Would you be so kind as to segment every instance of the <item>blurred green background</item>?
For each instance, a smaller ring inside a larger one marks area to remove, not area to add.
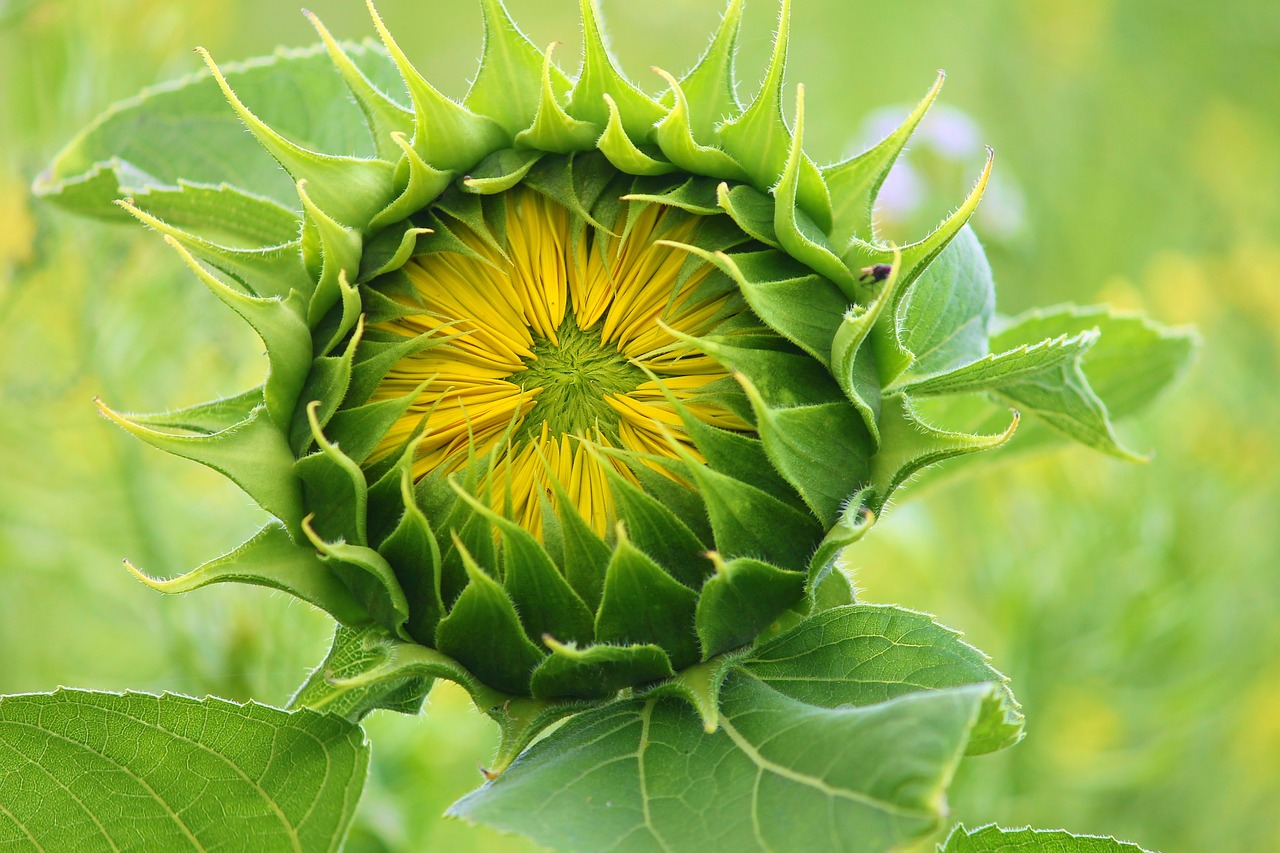
[[[1147,418],[1124,429],[1131,446],[1157,454],[1152,465],[1128,466],[1079,449],[978,467],[982,472],[931,486],[899,506],[849,559],[864,598],[928,610],[963,631],[1009,675],[1030,719],[1027,740],[1012,751],[965,762],[950,801],[958,819],[1116,834],[1167,852],[1280,850],[1280,494],[1280,370],[1280,5],[1271,0],[860,0],[796,0],[790,80],[808,86],[810,153],[825,162],[852,151],[924,93],[939,66],[950,74],[939,111],[890,187],[881,219],[886,234],[905,240],[932,225],[976,177],[984,142],[996,148],[998,181],[976,221],[993,259],[1004,313],[1065,300],[1106,301],[1200,328],[1205,344],[1195,367]],[[0,0],[0,692],[43,691],[59,686],[180,691],[281,704],[327,646],[328,619],[281,595],[228,587],[163,599],[132,580],[118,562],[125,556],[153,574],[174,574],[238,543],[260,520],[250,502],[217,476],[147,449],[95,416],[93,395],[133,411],[187,404],[252,385],[263,370],[259,346],[152,235],[61,215],[29,198],[29,183],[70,135],[114,100],[197,67],[196,44],[229,61],[315,40],[289,0]],[[449,801],[477,784],[495,734],[456,689],[434,693],[423,721],[378,714],[369,720],[375,767],[350,850],[530,850],[525,843],[436,818]],[[656,85],[650,64],[680,72],[694,60],[721,12],[716,0],[602,1],[618,54],[632,77]],[[479,11],[467,4],[381,0],[382,13],[418,66],[448,94],[462,95],[480,45]],[[567,0],[510,0],[513,11],[536,43],[565,42],[557,56],[572,66],[577,40],[577,4]],[[748,7],[740,71],[749,97],[768,51],[775,8],[760,0]],[[359,0],[313,0],[311,6],[336,34],[361,38],[372,33]]]

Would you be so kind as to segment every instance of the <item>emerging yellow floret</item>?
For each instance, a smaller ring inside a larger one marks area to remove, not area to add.
[[[426,311],[385,323],[382,329],[414,337],[430,331],[446,340],[399,362],[379,385],[374,400],[401,397],[426,383],[413,404],[380,443],[373,458],[391,455],[422,426],[413,468],[414,479],[461,468],[471,456],[497,451],[481,492],[525,529],[538,533],[544,500],[554,506],[553,478],[596,533],[606,533],[615,515],[604,466],[635,483],[631,469],[599,451],[611,447],[673,459],[682,451],[700,458],[670,400],[679,399],[698,420],[731,430],[751,430],[739,416],[698,395],[729,375],[717,362],[676,336],[701,336],[744,307],[732,289],[708,284],[715,268],[662,241],[688,242],[699,227],[699,217],[671,208],[639,203],[625,209],[610,229],[573,229],[569,210],[536,192],[517,188],[505,200],[505,246],[484,239],[459,223],[453,230],[466,250],[419,255],[402,268]]]

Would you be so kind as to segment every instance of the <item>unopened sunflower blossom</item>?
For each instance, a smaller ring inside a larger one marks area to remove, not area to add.
[[[293,180],[295,210],[244,186],[211,182],[196,160],[174,174],[149,174],[122,149],[110,161],[85,161],[89,140],[129,114],[109,113],[59,157],[42,190],[64,201],[134,193],[119,206],[163,235],[204,283],[263,337],[270,370],[262,386],[224,400],[153,416],[103,413],[148,443],[220,470],[274,518],[241,548],[175,579],[139,578],[173,593],[231,580],[283,589],[329,612],[342,626],[334,653],[296,701],[335,703],[357,715],[373,707],[416,708],[434,676],[458,680],[508,728],[506,759],[564,709],[653,686],[686,693],[713,726],[714,690],[699,668],[802,616],[852,599],[834,558],[865,531],[898,486],[925,465],[1006,442],[1018,415],[986,434],[941,431],[919,419],[913,399],[980,393],[1030,410],[1072,437],[1124,456],[1079,363],[1098,335],[1088,317],[1012,327],[992,349],[989,270],[967,223],[989,177],[989,159],[969,197],[929,236],[898,249],[877,241],[870,216],[877,189],[936,94],[942,79],[890,137],[860,156],[820,169],[804,152],[804,89],[796,88],[793,124],[783,117],[789,5],[784,2],[771,60],[756,98],[739,103],[732,62],[742,3],[731,2],[709,48],[692,70],[652,97],[622,75],[605,46],[592,0],[583,0],[582,71],[572,80],[520,33],[498,0],[482,0],[487,35],[479,74],[461,103],[445,98],[414,69],[370,5],[381,46],[340,45],[314,17],[324,48],[222,70],[205,54],[210,73],[146,95],[160,112],[175,91],[217,95]],[[322,153],[258,117],[249,96],[273,98],[272,61],[309,68],[328,58],[361,109],[371,138],[371,156]],[[389,71],[399,73],[407,103],[393,94]]]

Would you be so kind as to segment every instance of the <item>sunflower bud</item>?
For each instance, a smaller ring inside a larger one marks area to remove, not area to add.
[[[745,107],[736,100],[731,58],[742,4],[732,1],[703,60],[656,99],[622,76],[604,44],[592,0],[582,2],[585,48],[580,76],[571,80],[520,34],[498,0],[485,0],[486,48],[476,81],[461,104],[443,96],[414,69],[371,7],[383,50],[341,46],[314,18],[326,52],[365,115],[373,157],[316,152],[271,127],[241,101],[235,85],[254,65],[223,73],[206,54],[211,76],[185,83],[202,91],[216,85],[242,123],[294,180],[299,214],[244,188],[175,181],[141,191],[120,206],[166,237],[200,280],[263,337],[271,368],[262,386],[232,398],[157,416],[106,415],[148,443],[224,472],[275,519],[236,551],[171,580],[136,574],[155,589],[176,593],[231,579],[285,590],[329,612],[341,624],[340,645],[359,639],[377,660],[351,678],[339,653],[304,692],[373,690],[351,708],[414,706],[434,676],[461,680],[486,709],[565,707],[657,683],[697,683],[701,665],[750,644],[774,625],[853,598],[835,556],[862,535],[901,482],[928,464],[1005,443],[1019,418],[989,434],[950,432],[924,424],[912,400],[978,392],[1027,405],[1069,435],[1124,456],[1079,366],[1098,334],[1090,328],[1041,342],[1010,339],[1007,351],[990,354],[990,272],[966,224],[988,181],[990,158],[967,199],[931,234],[901,249],[878,243],[870,221],[875,192],[941,86],[941,79],[895,133],[864,154],[822,169],[804,154],[804,89],[796,89],[793,127],[783,118],[789,5],[785,4],[762,91]],[[92,182],[54,184],[78,156],[73,145],[56,164],[44,192],[69,197]],[[372,80],[394,66],[411,102],[402,106]],[[211,210],[231,242],[215,240],[200,212]],[[315,52],[280,56],[278,62],[315,62]]]

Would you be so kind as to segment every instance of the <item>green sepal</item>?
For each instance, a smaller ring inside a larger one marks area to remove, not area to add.
[[[538,699],[572,698],[577,699],[606,699],[624,688],[673,677],[675,673],[666,652],[657,645],[596,645],[580,648],[546,639],[545,643],[552,652],[534,671],[531,680],[531,694]]]
[[[535,122],[542,96],[544,72],[555,96],[560,97],[569,91],[569,81],[554,63],[544,70],[544,55],[517,27],[500,0],[480,0],[484,21],[484,41],[479,72],[464,100],[467,107],[499,124],[512,138]]]
[[[234,249],[208,241],[166,223],[135,207],[125,199],[117,203],[141,221],[228,276],[235,284],[237,289],[255,297],[286,300],[294,297],[295,292],[306,298],[315,286],[301,261],[299,241],[257,249]]]
[[[410,392],[401,396],[353,407],[344,407],[335,413],[325,428],[331,439],[342,447],[345,455],[361,466],[386,434],[418,399],[431,380],[427,380]]]
[[[786,67],[790,25],[790,0],[781,0],[779,19],[771,55],[761,87],[756,97],[745,109],[722,122],[714,130],[722,148],[733,152],[736,159],[747,172],[758,189],[767,190],[777,182],[785,166],[791,141],[782,108],[782,91]]]
[[[739,373],[737,378],[752,403],[756,418],[756,427],[762,446],[773,466],[801,496],[825,529],[835,522],[843,503],[870,477],[870,456],[876,451],[874,441],[853,406],[844,401],[818,405],[778,408],[768,406],[749,378]]]
[[[628,80],[618,69],[601,32],[597,0],[580,0],[583,35],[583,55],[581,71],[570,92],[567,110],[570,115],[603,127],[616,120],[624,138],[630,141],[644,143],[651,137],[654,125],[665,115],[666,110]]]
[[[468,584],[436,629],[435,647],[461,664],[487,685],[510,694],[528,695],[531,672],[546,655],[528,639],[512,601],[502,586],[479,567],[456,533],[453,542],[467,574]]]
[[[770,461],[760,440],[744,434],[714,427],[697,419],[682,402],[670,395],[671,403],[681,418],[687,433],[712,469],[800,506],[804,505],[791,486]],[[686,520],[691,512],[705,517],[705,505],[700,502],[695,506],[687,506],[685,512],[677,512],[677,517]],[[663,498],[671,493],[667,489],[658,498],[666,503]],[[667,481],[674,483],[669,477],[663,477]]]
[[[606,461],[601,460],[619,519],[625,522],[627,534],[630,542],[667,572],[670,576],[690,589],[697,590],[714,568],[705,555],[707,548],[671,509],[621,476],[614,467]]]
[[[203,435],[180,435],[159,431],[133,422],[129,418],[110,409],[100,401],[95,401],[102,414],[144,442],[173,455],[200,463],[218,472],[236,484],[260,506],[287,526],[292,534],[297,535],[303,510],[300,482],[293,472],[294,457],[278,427],[273,424],[265,406],[253,410],[247,419],[217,432]]]
[[[606,571],[611,555],[611,549],[587,524],[559,483],[553,477],[550,481],[555,494],[561,535],[563,573],[568,583],[593,612],[598,609],[603,592]]]
[[[426,162],[403,133],[397,132],[392,134],[392,140],[401,152],[399,182],[405,187],[399,196],[369,222],[368,231],[373,233],[394,223],[411,216],[427,206],[438,196],[446,190],[456,175],[454,171],[437,169]]]
[[[623,196],[623,200],[633,202],[647,202],[680,209],[699,216],[711,216],[721,214],[716,197],[716,182],[712,179],[693,176],[688,178],[682,183],[662,192],[633,192]],[[683,248],[684,244],[674,243],[660,240],[655,242],[660,245],[670,245]]]
[[[420,713],[425,699],[433,684],[433,678],[420,676],[405,676],[357,689],[336,688],[334,683],[361,674],[385,660],[386,653],[383,643],[387,637],[385,630],[378,625],[352,629],[340,624],[336,628],[331,647],[324,660],[315,668],[289,701],[288,707],[292,709],[304,707],[339,715],[354,723],[358,722],[374,710],[387,710],[414,716]]]
[[[748,305],[770,327],[829,368],[834,339],[842,318],[850,303],[846,296],[828,280],[811,272],[782,253],[774,251],[744,252],[730,255],[723,252],[707,252],[696,246],[661,242],[686,249],[720,268],[736,282]]]
[[[354,332],[342,354],[338,356],[321,356],[313,360],[311,368],[298,399],[299,403],[294,412],[289,434],[289,443],[297,457],[301,457],[312,444],[312,435],[306,405],[314,401],[320,402],[314,416],[321,429],[325,428],[343,401],[353,373],[353,359],[364,333],[364,322],[357,322]]]
[[[903,280],[901,254],[895,250],[892,259],[891,270],[874,299],[867,306],[851,305],[844,315],[833,339],[830,363],[832,373],[846,397],[860,413],[877,449],[881,441],[879,425],[882,391],[874,347],[866,345],[887,309],[891,312],[897,303],[900,284]]]
[[[1008,428],[999,435],[976,435],[941,430],[924,423],[917,417],[908,399],[900,395],[885,398],[880,423],[882,441],[881,450],[871,460],[871,485],[875,491],[870,500],[871,510],[879,512],[896,489],[913,474],[924,468],[950,458],[1001,446],[1011,438],[1019,422],[1019,416],[1016,411]]]
[[[412,146],[424,162],[441,171],[457,171],[467,168],[491,152],[507,144],[509,135],[482,110],[481,115],[446,97],[428,83],[410,62],[383,23],[370,1],[368,9],[379,36],[404,80],[413,106],[414,126]]]
[[[768,348],[768,341],[760,341],[764,346],[743,346],[740,338],[710,336],[701,338],[685,336],[673,330],[672,334],[679,339],[693,343],[732,372],[744,374],[750,378],[768,405],[781,408],[829,403],[844,399],[844,395],[832,376],[815,359],[796,351]]]
[[[520,183],[532,168],[544,155],[542,151],[505,148],[490,154],[463,176],[461,185],[463,190],[484,195],[491,195],[505,192]]]
[[[796,124],[784,170],[775,188],[774,227],[779,242],[789,255],[807,265],[839,287],[850,302],[857,300],[857,288],[855,276],[829,243],[824,230],[829,225],[830,203],[816,168],[802,150],[805,116],[803,86],[797,88]],[[805,194],[802,188],[816,186]]]
[[[374,331],[362,335],[349,370],[349,379],[342,402],[347,408],[363,406],[368,402],[381,382],[398,362],[445,342],[452,337],[435,331],[430,331],[411,337]]]
[[[828,233],[831,241],[841,251],[855,238],[872,244],[875,238],[872,217],[875,200],[886,177],[914,131],[938,95],[945,79],[945,73],[939,71],[936,82],[920,103],[908,116],[899,127],[869,150],[823,169],[822,176],[828,188],[833,208],[833,224]]]
[[[301,247],[304,261],[316,276],[316,284],[308,305],[307,318],[313,328],[321,326],[331,308],[341,301],[343,309],[338,319],[338,328],[329,334],[327,344],[319,347],[320,354],[325,354],[355,321],[351,308],[358,312],[358,298],[352,306],[345,292],[350,287],[345,283],[358,276],[363,249],[363,240],[360,231],[342,225],[317,206],[310,196],[306,182],[299,182],[297,189],[305,215]],[[323,333],[317,328],[317,334]]]
[[[681,519],[701,542],[710,543],[713,538],[702,497],[687,484],[688,478],[681,474],[686,468],[683,462],[665,457],[661,457],[664,468],[683,478],[679,481],[651,467],[647,462],[658,461],[659,457],[647,457],[637,454],[628,454],[624,459],[637,479],[648,493],[654,496]]]
[[[315,417],[318,402],[312,401],[305,408],[313,439],[319,449],[314,453],[299,459],[295,465],[295,471],[303,483],[304,501],[309,508],[313,508],[312,517],[321,534],[330,539],[340,539],[360,545],[367,545],[368,491],[366,478],[358,463],[327,438]]]
[[[263,389],[261,385],[235,395],[175,410],[145,415],[131,414],[128,418],[134,423],[142,426],[163,429],[181,430],[208,435],[229,428],[247,419],[254,409],[263,405]]]
[[[713,554],[715,573],[702,588],[696,611],[696,627],[702,650],[703,661],[751,642],[774,623],[783,613],[803,597],[806,583],[806,573],[785,570],[767,563],[743,557],[726,562]]]
[[[694,625],[697,593],[675,580],[656,563],[633,545],[621,531],[607,568],[602,597],[595,621],[595,634],[598,642],[627,645],[634,644],[657,644],[669,654],[672,668],[681,670],[700,659]]]
[[[371,219],[391,201],[394,195],[394,167],[384,160],[330,155],[307,149],[283,137],[255,115],[238,98],[206,50],[197,48],[226,99],[247,129],[296,182],[309,182],[314,185],[315,201],[336,221],[347,227],[360,229],[367,226]]]
[[[774,200],[746,184],[736,184],[731,187],[727,182],[721,182],[717,188],[717,204],[738,226],[746,234],[771,248],[780,249],[781,245],[774,225],[775,205]]]
[[[336,41],[316,15],[304,8],[303,13],[317,31],[332,61],[364,115],[378,158],[394,163],[400,154],[397,145],[391,134],[400,133],[406,135],[412,134],[414,127],[414,117],[412,112],[402,107],[374,85]]]
[[[688,93],[686,104],[687,123],[695,139],[712,139],[716,125],[725,117],[740,112],[741,108],[736,96],[736,83],[734,77],[734,60],[737,54],[736,44],[739,31],[743,6],[742,0],[729,0],[720,24],[710,44],[692,70],[662,96],[661,104],[672,109]],[[691,111],[689,105],[697,106]]]
[[[283,430],[291,422],[299,394],[305,382],[311,363],[311,335],[303,316],[304,308],[294,293],[287,300],[249,296],[227,285],[206,270],[175,237],[165,234],[165,241],[177,251],[184,261],[217,298],[233,310],[253,328],[265,345],[269,366],[263,393],[264,402],[273,422]]]
[[[500,258],[508,259],[505,242],[505,218],[489,215],[495,210],[500,210],[505,201],[501,198],[487,197],[465,192],[458,188],[450,188],[432,206],[432,213],[447,215],[463,225],[489,249]],[[474,257],[493,266],[494,261],[481,253],[475,253]]]
[[[214,186],[228,181],[290,207],[295,203],[293,183],[236,118],[210,74],[206,70],[144,91],[107,109],[60,151],[47,170],[34,181],[34,194],[75,213],[118,221],[128,218],[112,203],[123,196],[179,187],[184,180]],[[317,150],[360,149],[364,130],[353,134],[349,125],[360,118],[346,103],[346,87],[330,70],[333,64],[322,49],[279,49],[272,55],[226,66],[227,78],[285,129],[290,138]],[[358,45],[350,50],[372,75],[392,70],[390,62],[380,53]],[[194,127],[199,127],[200,145],[190,144]],[[301,97],[279,98],[280,91]],[[218,151],[217,157],[204,156],[210,151]]]
[[[835,522],[830,527],[809,561],[808,574],[808,589],[812,609],[826,609],[821,600],[820,588],[832,572],[842,575],[835,564],[841,553],[848,547],[862,539],[875,523],[876,515],[866,504],[873,498],[873,490],[869,487],[860,490],[845,501]],[[837,590],[837,604],[851,603],[853,599],[851,593],[845,602],[843,591]],[[848,588],[847,582],[843,585]]]
[[[670,111],[656,126],[654,138],[664,156],[679,168],[694,175],[701,175],[730,180],[746,181],[750,178],[733,157],[719,148],[702,144],[695,138],[689,104],[681,85],[667,72],[657,68],[653,69],[667,81],[674,98],[674,105]]]
[[[443,518],[440,528],[451,532],[452,536],[448,542],[442,542],[441,588],[444,601],[448,604],[456,599],[467,586],[469,574],[465,561],[470,559],[497,573],[499,569],[496,546],[496,537],[488,518],[472,511],[468,505],[461,501],[443,477],[435,478],[429,476],[418,483],[416,494],[428,518]],[[440,500],[439,492],[448,492],[451,500],[446,511],[439,511],[438,506],[446,506]],[[435,493],[435,505],[423,499],[427,491]]]
[[[486,517],[498,530],[502,538],[501,561],[502,585],[515,606],[526,634],[532,643],[544,642],[547,635],[559,641],[584,644],[592,641],[594,632],[592,612],[566,580],[546,551],[527,530],[496,512],[465,490],[455,485],[458,495],[476,512]]]
[[[126,560],[125,565],[132,574],[153,590],[168,594],[184,593],[217,583],[233,582],[265,587],[286,592],[328,613],[341,624],[352,626],[366,625],[372,619],[363,605],[353,597],[352,593],[310,547],[297,544],[282,524],[274,521],[261,529],[250,539],[232,551],[177,577],[160,580],[144,574]]]
[[[618,107],[612,97],[607,93],[602,96],[608,110],[607,124],[604,131],[596,142],[596,147],[620,171],[627,174],[642,176],[655,176],[664,175],[677,171],[677,167],[665,159],[656,149],[646,150],[637,145],[626,129]]]
[[[964,226],[976,208],[988,183],[994,158],[994,153],[988,150],[988,156],[982,172],[966,200],[933,232],[922,241],[900,248],[901,261],[892,260],[902,283],[896,288],[892,304],[883,312],[871,338],[874,347],[882,385],[889,385],[912,364],[913,356],[903,345],[900,303],[924,270],[948,245]],[[897,252],[876,248],[856,240],[843,257],[849,268],[859,269],[869,265],[890,262]]]
[[[756,557],[781,566],[803,566],[822,535],[817,520],[811,515],[756,487],[715,471],[703,465],[693,464],[690,470],[705,501],[716,545],[716,550],[731,559],[742,556]]]
[[[538,151],[566,154],[576,151],[589,150],[600,135],[604,125],[576,119],[567,113],[561,103],[553,85],[552,70],[555,66],[551,63],[554,44],[547,49],[542,63],[540,98],[534,121],[525,129],[517,133],[513,141],[516,146]]]
[[[395,527],[377,546],[378,552],[392,568],[404,593],[409,610],[409,618],[405,626],[408,633],[416,642],[427,644],[434,642],[437,627],[446,612],[441,591],[442,558],[438,542],[430,524],[415,500],[410,468],[406,465],[398,468],[404,512]]]
[[[815,574],[812,570],[812,566],[819,565],[818,561],[811,561],[811,577],[805,604],[806,615],[853,604],[856,598],[855,591],[851,580],[840,567],[836,560],[828,560]]]
[[[531,168],[524,180],[524,185],[540,193],[567,208],[583,222],[604,232],[609,233],[609,227],[593,218],[591,210],[612,177],[608,168],[601,168],[599,161],[604,156],[596,152],[581,152],[569,156],[567,161],[562,158],[544,157]]]
[[[245,269],[252,269],[256,252],[279,250],[298,241],[298,231],[303,225],[297,213],[274,200],[226,183],[196,183],[179,178],[174,187],[147,186],[132,196],[135,205],[173,228],[174,237],[190,236],[193,241],[187,246],[198,255],[197,246],[207,245],[228,254],[231,259],[243,253]],[[280,288],[275,292],[256,291],[258,296],[288,296],[288,288],[272,280],[267,285]],[[288,279],[283,266],[273,269]],[[116,202],[131,214],[137,216],[128,206]]]
[[[397,225],[382,230],[366,243],[360,261],[361,265],[356,281],[362,284],[386,274],[398,271],[415,254],[419,236],[430,233],[429,229],[411,226],[408,222],[403,221]]]
[[[392,569],[385,559],[371,548],[339,541],[327,541],[313,530],[310,515],[302,521],[303,532],[333,573],[342,581],[378,624],[393,635],[406,639],[404,626],[409,617],[408,603]]]

